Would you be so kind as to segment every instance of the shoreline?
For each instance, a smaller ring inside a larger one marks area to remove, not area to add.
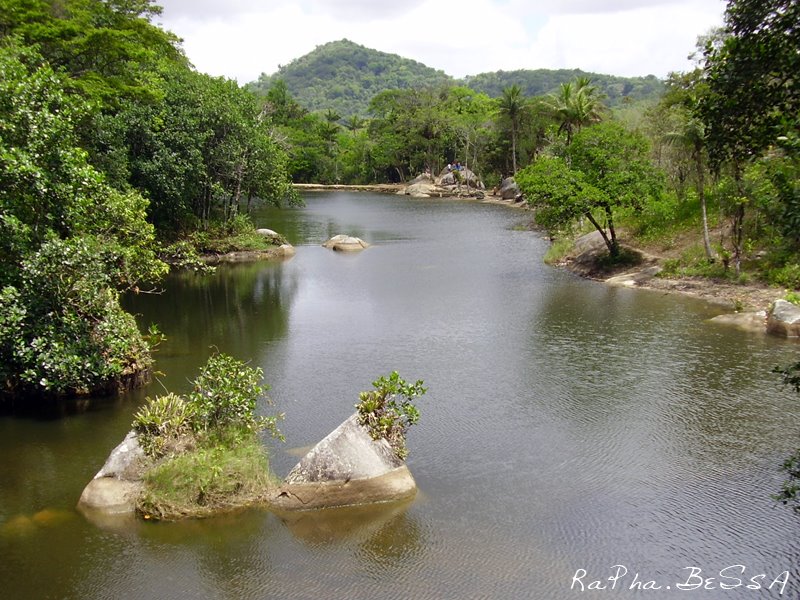
[[[394,184],[327,184],[305,183],[293,183],[292,186],[296,189],[302,191],[361,191],[366,192],[389,193],[394,194],[408,186],[402,183]]]
[[[643,254],[645,261],[640,265],[608,274],[599,274],[577,264],[575,260],[580,254],[570,254],[557,264],[550,265],[556,268],[563,268],[584,278],[611,285],[683,295],[702,300],[718,307],[728,313],[752,313],[769,310],[774,301],[783,297],[785,290],[760,284],[748,284],[742,285],[696,277],[686,278],[659,278],[654,274],[666,257],[650,254],[639,248],[628,246],[632,249]],[[395,194],[409,187],[408,183],[355,185],[294,183],[296,189],[306,191],[334,191],[371,192]],[[484,199],[450,196],[451,199],[470,200],[520,210],[530,210],[526,203],[503,199],[487,191]]]

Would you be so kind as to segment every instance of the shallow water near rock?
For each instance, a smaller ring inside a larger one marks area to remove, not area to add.
[[[611,597],[790,598],[800,595],[800,519],[769,498],[781,485],[780,463],[798,444],[799,401],[770,370],[795,358],[799,344],[707,322],[719,309],[691,299],[585,281],[541,263],[547,241],[517,225],[530,217],[523,212],[473,201],[423,200],[391,195],[308,193],[306,208],[259,211],[255,224],[283,233],[297,249],[296,257],[283,262],[224,265],[207,279],[186,273],[169,277],[163,294],[127,298],[127,307],[138,314],[142,327],[156,321],[169,338],[157,353],[159,376],[149,387],[99,409],[54,420],[0,418],[0,575],[9,598],[242,598],[580,598],[580,586],[599,579]],[[421,491],[412,502],[288,519],[258,508],[208,520],[169,524],[91,521],[73,511],[81,491],[129,429],[132,415],[148,395],[184,390],[215,347],[263,368],[275,406],[261,409],[285,412],[286,447],[271,442],[274,470],[284,476],[299,458],[293,448],[314,445],[351,414],[359,392],[393,369],[409,380],[423,379],[430,390],[420,401],[421,423],[409,433],[409,465]],[[319,245],[337,232],[360,237],[372,245],[358,254],[333,253]],[[745,589],[752,576],[765,588],[787,570],[787,584],[759,590]],[[712,578],[710,590],[690,589],[697,578]],[[610,589],[615,564],[629,571]],[[636,590],[651,580],[661,590]]]

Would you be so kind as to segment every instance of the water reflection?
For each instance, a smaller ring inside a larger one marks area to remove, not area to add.
[[[297,274],[286,268],[287,263],[276,261],[262,261],[253,263],[219,265],[213,274],[200,275],[187,271],[171,274],[164,283],[164,292],[160,295],[130,295],[125,298],[125,308],[138,316],[138,320],[143,329],[155,323],[168,339],[157,352],[157,368],[167,375],[162,378],[168,388],[173,384],[185,387],[185,383],[170,377],[174,373],[186,373],[191,365],[200,366],[215,349],[247,361],[260,357],[266,345],[287,335],[291,309],[298,287]]]
[[[430,390],[423,399],[421,426],[410,431],[410,468],[424,493],[407,507],[284,517],[257,510],[201,522],[104,530],[79,517],[62,520],[56,516],[72,510],[84,485],[127,431],[138,399],[56,421],[0,419],[0,531],[0,577],[18,598],[377,598],[581,598],[568,584],[577,567],[601,574],[620,562],[648,576],[672,582],[692,563],[710,573],[738,562],[757,572],[793,571],[784,597],[799,596],[797,517],[768,497],[781,485],[780,461],[796,446],[800,402],[768,371],[794,357],[798,345],[707,324],[713,312],[701,302],[586,282],[541,264],[545,243],[529,232],[511,231],[520,214],[479,203],[333,194],[309,197],[307,208],[258,213],[259,224],[286,233],[300,248],[292,262],[226,266],[206,280],[186,274],[167,280],[162,296],[128,298],[143,324],[157,322],[170,338],[157,357],[165,386],[180,392],[205,361],[212,345],[263,368],[286,419],[282,426],[291,447],[315,443],[351,413],[359,391],[381,374],[397,368],[406,378],[423,378]],[[340,256],[317,246],[332,232],[354,232],[376,245],[357,256]],[[276,472],[285,473],[298,459],[282,450],[271,457]],[[721,590],[698,591],[691,598],[722,598]],[[724,598],[750,597],[732,589]],[[646,597],[673,597],[667,590]],[[161,392],[156,383],[142,394]]]

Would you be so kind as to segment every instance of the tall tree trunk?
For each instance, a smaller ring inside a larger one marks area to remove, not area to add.
[[[599,224],[589,210],[584,213],[587,218],[601,235],[611,255],[616,257],[620,252],[616,243],[616,239],[611,239],[608,235],[603,227]]]
[[[714,261],[716,256],[711,245],[708,226],[706,199],[704,191],[705,185],[705,180],[701,149],[695,148],[695,160],[697,183],[697,192],[701,207],[703,235],[704,246],[706,257],[709,261]]]
[[[611,207],[606,205],[604,208],[606,214],[606,218],[609,230],[611,241],[611,255],[615,257],[619,255],[619,247],[616,235],[612,212]]]
[[[744,198],[744,191],[742,181],[742,175],[740,167],[737,162],[734,166],[734,177],[738,194],[739,201],[735,210],[734,215],[732,229],[735,273],[737,277],[741,274],[742,246],[743,242],[743,226],[745,215],[745,205],[742,199]]]
[[[516,128],[512,122],[512,170],[513,168],[512,175],[515,176],[517,171],[516,148]]]

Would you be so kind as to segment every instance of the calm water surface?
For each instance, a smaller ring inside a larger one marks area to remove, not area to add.
[[[53,420],[0,418],[0,577],[6,598],[232,598],[535,598],[554,599],[583,597],[792,598],[800,597],[800,519],[769,499],[783,480],[777,466],[796,447],[800,404],[769,370],[796,357],[798,345],[707,323],[719,311],[699,302],[645,291],[609,288],[542,265],[547,242],[520,227],[526,214],[492,205],[361,194],[309,194],[306,208],[260,212],[257,225],[284,232],[299,251],[291,261],[220,267],[212,277],[170,276],[161,295],[128,299],[143,326],[156,321],[169,338],[158,353],[159,380],[147,389],[79,415]],[[277,410],[285,413],[286,445],[273,444],[273,468],[285,475],[304,448],[317,442],[351,413],[358,394],[378,376],[397,369],[406,379],[424,379],[430,390],[421,400],[422,423],[410,432],[410,466],[421,492],[407,505],[308,513],[288,522],[262,509],[205,521],[174,524],[91,523],[73,510],[81,490],[125,433],[142,400],[167,388],[182,392],[215,347],[263,368]],[[318,245],[337,232],[360,236],[374,245],[358,255],[339,255]],[[583,585],[614,575],[613,565],[624,565],[630,573],[605,592],[580,592],[574,574],[584,568]],[[788,578],[771,589],[750,590],[720,576],[720,569],[743,564],[722,574],[746,579],[764,574],[761,585]],[[710,576],[709,590],[679,590],[677,583],[694,583]],[[661,590],[637,590],[651,579]]]

